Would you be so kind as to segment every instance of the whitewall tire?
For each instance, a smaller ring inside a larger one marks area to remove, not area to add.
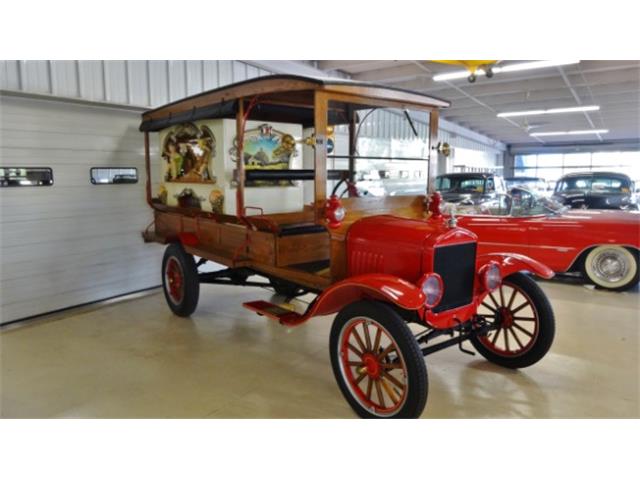
[[[606,289],[618,291],[626,290],[638,283],[639,277],[638,254],[624,247],[616,245],[602,245],[591,250],[585,259],[583,267],[583,273],[585,277],[597,286]]]

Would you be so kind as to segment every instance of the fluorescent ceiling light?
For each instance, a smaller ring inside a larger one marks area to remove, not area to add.
[[[532,133],[529,135],[535,137],[548,136],[574,135],[593,134],[605,134],[610,131],[606,129],[593,129],[591,130],[578,130],[566,131],[544,132],[540,132]]]
[[[491,68],[494,73],[500,73],[522,71],[566,65],[575,64],[579,63],[579,60],[563,61],[556,61],[547,60],[543,61],[526,62],[502,66],[495,66]],[[443,81],[466,78],[471,74],[467,69],[453,72],[435,75],[432,81]],[[476,76],[481,76],[485,75],[485,71],[479,68],[475,71]]]
[[[497,117],[507,118],[506,117],[529,116],[538,115],[549,114],[572,113],[577,112],[596,111],[600,109],[600,107],[596,105],[586,106],[570,107],[562,108],[544,109],[524,111],[506,112],[501,113],[497,114]]]

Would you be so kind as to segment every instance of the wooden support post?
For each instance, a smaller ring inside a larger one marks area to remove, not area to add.
[[[437,176],[438,166],[438,153],[437,149],[438,141],[438,129],[439,113],[438,109],[432,109],[429,115],[429,140],[428,144],[429,148],[428,178],[427,179],[427,193],[429,194],[435,192],[435,180]]]
[[[244,158],[243,150],[244,138],[244,98],[238,98],[238,109],[236,117],[236,129],[237,155],[236,173],[237,177],[236,204],[236,213],[237,217],[244,217],[244,191],[245,181]]]
[[[314,161],[315,176],[314,183],[314,206],[316,223],[320,223],[324,218],[324,205],[327,199],[327,169],[326,165],[327,155],[327,134],[328,99],[326,95],[321,92],[316,91],[314,99],[314,120],[315,136]]]
[[[149,132],[145,130],[144,135],[144,151],[146,178],[146,200],[149,206],[153,208],[152,198],[151,183],[151,176],[150,155],[150,151]]]
[[[357,115],[356,111],[352,107],[348,107],[349,125],[348,124],[349,146],[349,153],[348,151],[349,159],[348,167],[349,173],[349,179],[351,182],[355,182],[356,164],[356,159],[355,159],[357,147],[357,143],[356,132],[357,128],[356,121]]]

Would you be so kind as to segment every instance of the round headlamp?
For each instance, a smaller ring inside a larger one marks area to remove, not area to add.
[[[486,291],[492,292],[497,289],[500,285],[502,281],[502,276],[501,272],[500,267],[496,262],[491,262],[485,266],[481,273],[483,285]]]
[[[444,291],[444,285],[441,277],[436,273],[430,273],[423,276],[420,286],[425,296],[425,306],[428,308],[432,308],[438,305],[442,298]]]

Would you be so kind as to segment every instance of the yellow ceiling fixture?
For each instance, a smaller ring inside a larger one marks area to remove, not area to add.
[[[448,81],[458,79],[467,78],[469,82],[475,82],[476,78],[483,75],[490,78],[495,74],[501,73],[518,72],[537,69],[556,67],[581,63],[579,60],[548,60],[511,63],[507,65],[497,64],[503,61],[487,60],[432,60],[432,62],[462,66],[466,69],[462,70],[436,74],[432,77],[433,81]]]
[[[467,78],[470,83],[475,82],[479,69],[488,78],[492,77],[494,72],[492,67],[499,61],[497,60],[432,60],[433,62],[465,67],[469,74]]]

